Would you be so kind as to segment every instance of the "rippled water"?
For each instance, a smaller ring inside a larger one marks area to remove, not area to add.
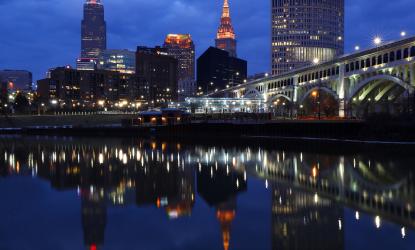
[[[279,146],[238,145],[230,146],[192,144],[134,139],[5,137],[0,139],[0,194],[1,200],[0,249],[91,249],[273,249],[413,249],[415,242],[415,188],[413,164],[415,157],[382,153],[365,154],[349,151],[314,149],[297,151]]]

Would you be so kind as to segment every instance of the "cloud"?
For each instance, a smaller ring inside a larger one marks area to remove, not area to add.
[[[83,0],[0,0],[0,5],[3,13],[0,17],[0,37],[0,68],[20,68],[34,71],[35,80],[41,78],[48,69],[56,66],[69,64],[73,65],[80,52],[80,24],[82,17]],[[215,34],[219,21],[222,1],[190,0],[104,0],[108,33],[108,48],[125,48],[134,49],[138,45],[154,46],[162,44],[166,33],[190,33],[195,41],[197,54],[200,55],[209,46],[214,44]],[[410,34],[415,31],[413,24],[415,14],[411,11],[415,6],[414,0],[396,0],[392,2],[385,0],[370,1],[348,0],[346,4],[346,51],[351,51],[354,45],[358,44],[363,48],[369,46],[374,35],[380,34],[387,40],[398,38],[400,30],[405,30]],[[250,73],[263,72],[268,71],[270,67],[270,0],[253,1],[249,0],[231,0],[231,13],[237,35],[239,56],[248,60]]]

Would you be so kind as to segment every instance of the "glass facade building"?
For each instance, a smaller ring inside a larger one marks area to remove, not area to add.
[[[82,21],[81,34],[81,58],[97,59],[101,51],[106,49],[106,23],[104,17],[104,7],[100,0],[86,0],[84,7],[84,17]]]
[[[98,68],[111,71],[116,71],[122,73],[131,74],[135,74],[135,52],[127,50],[105,50],[100,53],[99,59]]]
[[[313,63],[328,61],[344,53],[344,0],[272,0],[272,5],[272,75],[278,75],[291,70],[309,65]]]

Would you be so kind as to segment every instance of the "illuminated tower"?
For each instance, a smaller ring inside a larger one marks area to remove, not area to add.
[[[84,7],[84,16],[82,21],[81,34],[81,58],[86,58],[95,60],[98,59],[100,52],[106,49],[106,23],[104,19],[104,7],[101,0],[86,0]]]
[[[225,51],[229,52],[229,55],[233,57],[237,57],[237,43],[235,33],[232,24],[230,15],[230,11],[229,4],[228,0],[224,0],[223,9],[220,25],[218,29],[216,41],[216,47]]]
[[[272,50],[272,75],[278,75],[291,70],[309,65],[316,60],[322,62],[330,60],[338,56],[343,54],[344,42],[344,0],[298,0],[294,1],[290,0],[272,0],[272,13],[271,17],[272,33],[272,38],[271,42]]]

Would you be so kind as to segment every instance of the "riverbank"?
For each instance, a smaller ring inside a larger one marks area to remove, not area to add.
[[[358,121],[270,121],[256,122],[252,121],[238,122],[225,122],[221,121],[211,122],[196,122],[166,126],[134,126],[124,127],[120,125],[80,126],[51,126],[12,128],[6,128],[0,129],[0,134],[11,134],[53,136],[108,137],[133,137],[170,139],[172,138],[191,141],[205,141],[222,142],[239,140],[264,143],[288,142],[298,144],[317,145],[315,144],[337,145],[342,144],[363,147],[371,147],[375,145],[381,145],[386,147],[407,148],[415,149],[415,138],[414,127],[406,124],[382,124],[382,126],[375,126],[370,123]]]
[[[87,127],[106,126],[116,124],[121,124],[121,120],[126,119],[132,119],[137,116],[134,114],[110,114],[112,113],[104,114],[95,113],[97,114],[84,113],[80,112],[75,114],[61,115],[38,115],[4,116],[0,116],[0,129],[19,129],[31,127]]]

